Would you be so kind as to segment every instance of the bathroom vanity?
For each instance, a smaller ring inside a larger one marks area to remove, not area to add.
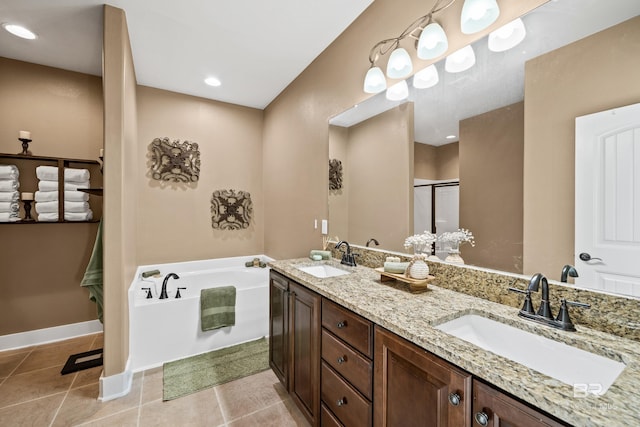
[[[320,262],[334,269],[344,269],[348,274],[325,277],[317,277],[299,268],[320,263],[304,259],[270,262],[270,326],[271,330],[270,365],[312,425],[333,426],[404,426],[409,425],[492,426],[633,425],[640,421],[639,405],[619,403],[636,394],[635,389],[640,383],[638,368],[640,345],[636,342],[578,326],[578,332],[558,331],[517,318],[517,309],[431,285],[427,292],[409,293],[399,284],[380,281],[380,275],[370,268],[341,266],[336,260]],[[604,395],[577,392],[573,385],[569,385],[441,331],[436,326],[468,313],[481,314],[525,330],[622,361],[627,366]]]

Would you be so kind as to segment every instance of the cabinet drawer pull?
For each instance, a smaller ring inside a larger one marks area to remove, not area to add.
[[[344,356],[340,356],[337,358],[337,362],[338,364],[342,364],[346,362],[347,361],[347,357],[345,354]]]
[[[347,402],[346,397],[344,397],[336,401],[337,406],[342,406],[347,404]]]
[[[476,423],[482,426],[488,426],[489,422],[489,417],[485,412],[481,411],[482,412],[477,412],[474,416]]]
[[[450,404],[454,406],[458,406],[460,404],[461,400],[461,396],[456,392],[451,392],[448,397]]]
[[[340,329],[345,328],[347,325],[346,319],[345,321],[342,321],[338,322],[336,326]]]

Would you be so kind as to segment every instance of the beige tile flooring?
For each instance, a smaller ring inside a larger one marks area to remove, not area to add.
[[[254,426],[310,426],[270,370],[167,402],[162,402],[162,367],[135,374],[131,391],[127,396],[107,402],[98,402],[100,367],[77,372],[63,376],[59,373],[70,355],[102,347],[102,333],[23,349],[0,352],[0,427],[25,426],[119,426],[227,426],[231,427]]]

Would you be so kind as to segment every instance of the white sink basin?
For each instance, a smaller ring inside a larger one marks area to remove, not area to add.
[[[561,342],[555,341],[479,315],[465,315],[436,326],[435,328],[474,344],[484,349],[509,359],[574,387],[574,392],[583,394],[589,392],[600,395],[604,394],[626,367],[623,363],[573,347]]]
[[[300,270],[313,276],[319,278],[327,278],[340,276],[350,274],[349,272],[329,265],[322,264],[320,265],[314,265],[310,266],[296,267]]]

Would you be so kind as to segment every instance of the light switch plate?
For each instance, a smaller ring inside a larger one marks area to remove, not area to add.
[[[328,233],[328,220],[324,219],[323,219],[321,223],[322,234],[325,235],[329,234]]]

